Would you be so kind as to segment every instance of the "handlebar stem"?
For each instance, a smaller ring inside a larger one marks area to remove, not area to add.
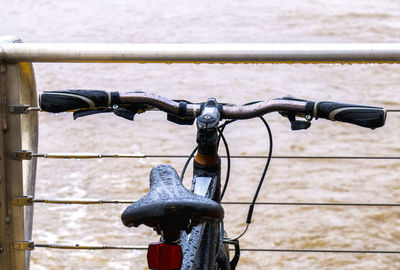
[[[217,154],[218,134],[217,130],[220,119],[220,110],[221,106],[217,102],[215,98],[210,98],[206,103],[201,106],[201,115],[197,117],[197,133],[198,153],[209,156],[216,156]]]

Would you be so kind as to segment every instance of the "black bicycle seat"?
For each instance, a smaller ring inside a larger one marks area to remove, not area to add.
[[[215,222],[222,221],[224,215],[224,211],[220,204],[212,200],[193,193],[184,187],[177,173],[173,167],[169,165],[158,165],[152,169],[150,176],[150,191],[143,197],[126,208],[121,217],[123,224],[128,227],[137,227],[142,224],[161,230],[175,229],[184,230],[190,230],[191,227],[199,225],[205,222]]]

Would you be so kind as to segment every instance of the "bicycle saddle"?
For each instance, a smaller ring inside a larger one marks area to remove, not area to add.
[[[123,224],[128,227],[137,227],[142,224],[152,227],[158,230],[167,230],[171,229],[188,230],[205,222],[217,222],[222,220],[224,215],[224,211],[220,204],[212,200],[193,193],[186,189],[183,185],[177,173],[173,167],[169,165],[158,165],[152,169],[150,176],[150,191],[143,197],[126,208],[121,217]]]

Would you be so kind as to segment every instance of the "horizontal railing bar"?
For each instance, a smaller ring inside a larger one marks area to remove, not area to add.
[[[32,153],[31,157],[43,158],[62,159],[85,159],[108,158],[188,158],[188,155],[172,155],[150,154],[126,154],[116,153],[112,154],[90,153]],[[280,156],[272,156],[272,158],[277,159],[361,159],[386,160],[395,160],[400,159],[400,156],[289,156],[284,155]],[[257,155],[231,155],[230,158],[241,159],[264,159],[268,156]],[[227,155],[221,155],[220,158],[227,158]]]
[[[9,62],[119,62],[146,63],[266,63],[400,63],[400,43],[295,43],[239,44],[212,44],[208,43],[194,44],[171,43],[165,44],[143,44],[81,43],[0,43],[0,61]]]
[[[371,254],[400,254],[400,251],[388,250],[336,250],[314,249],[278,249],[256,248],[241,248],[240,251],[261,252],[289,252],[294,253],[298,252],[307,253],[348,253],[357,254],[361,253],[363,254],[367,253]],[[81,245],[77,244],[73,245],[69,244],[42,244],[33,244],[33,248],[43,248],[66,249],[94,250],[116,249],[119,250],[146,250],[149,249],[145,246],[121,246],[99,245]]]
[[[257,205],[266,205],[299,206],[355,206],[378,207],[399,207],[400,204],[390,203],[324,203],[302,202],[256,202]],[[32,203],[37,203],[60,204],[131,204],[137,200],[113,200],[91,199],[78,199],[74,200],[72,199],[68,200],[62,199],[32,199]],[[222,201],[221,204],[232,205],[250,205],[252,202],[227,201]]]

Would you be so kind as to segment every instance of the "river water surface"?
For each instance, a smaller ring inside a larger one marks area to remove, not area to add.
[[[1,0],[0,5],[0,35],[11,34],[18,35],[26,42],[175,42],[183,43],[340,42],[400,42],[400,4],[396,1],[348,1],[342,0],[318,1],[314,0],[302,1],[127,1],[51,1],[47,0],[21,1]],[[144,90],[171,98],[201,102],[212,96],[223,102],[238,104],[288,95],[314,100],[328,100],[382,106],[388,109],[399,109],[400,65],[291,65],[145,64],[41,64],[34,64],[38,91],[64,89]],[[251,227],[241,240],[242,248],[369,250],[400,250],[400,210],[396,207],[281,206],[261,205],[256,207]],[[400,203],[400,164],[398,160],[273,159],[268,175],[258,201],[291,202]],[[71,152],[134,153],[184,155],[189,154],[195,146],[195,128],[175,125],[166,121],[166,116],[158,111],[136,116],[134,123],[109,115],[97,115],[73,121],[70,114],[40,114],[40,133],[39,152]],[[39,159],[38,164],[36,198],[138,199],[148,191],[148,174],[153,165],[168,163],[181,170],[185,160],[174,158],[145,158],[140,159],[61,160]],[[320,120],[314,121],[309,131],[292,132],[288,121],[278,115],[267,115],[274,137],[274,155],[400,156],[400,114],[388,113],[386,126],[373,131],[349,125]],[[145,246],[159,237],[149,228],[127,229],[121,224],[120,215],[127,205],[55,205],[35,204],[33,239],[36,243],[131,245]],[[239,269],[400,269],[399,254],[291,253],[266,252],[242,252]],[[37,248],[32,252],[31,269],[147,269],[145,251],[75,251]],[[265,155],[268,149],[268,134],[259,119],[235,123],[225,129],[232,155]],[[264,159],[233,159],[231,180],[224,201],[250,201],[265,163]],[[244,229],[247,205],[224,205],[226,216],[226,229],[229,236],[235,236]],[[190,184],[189,171],[185,183]]]

